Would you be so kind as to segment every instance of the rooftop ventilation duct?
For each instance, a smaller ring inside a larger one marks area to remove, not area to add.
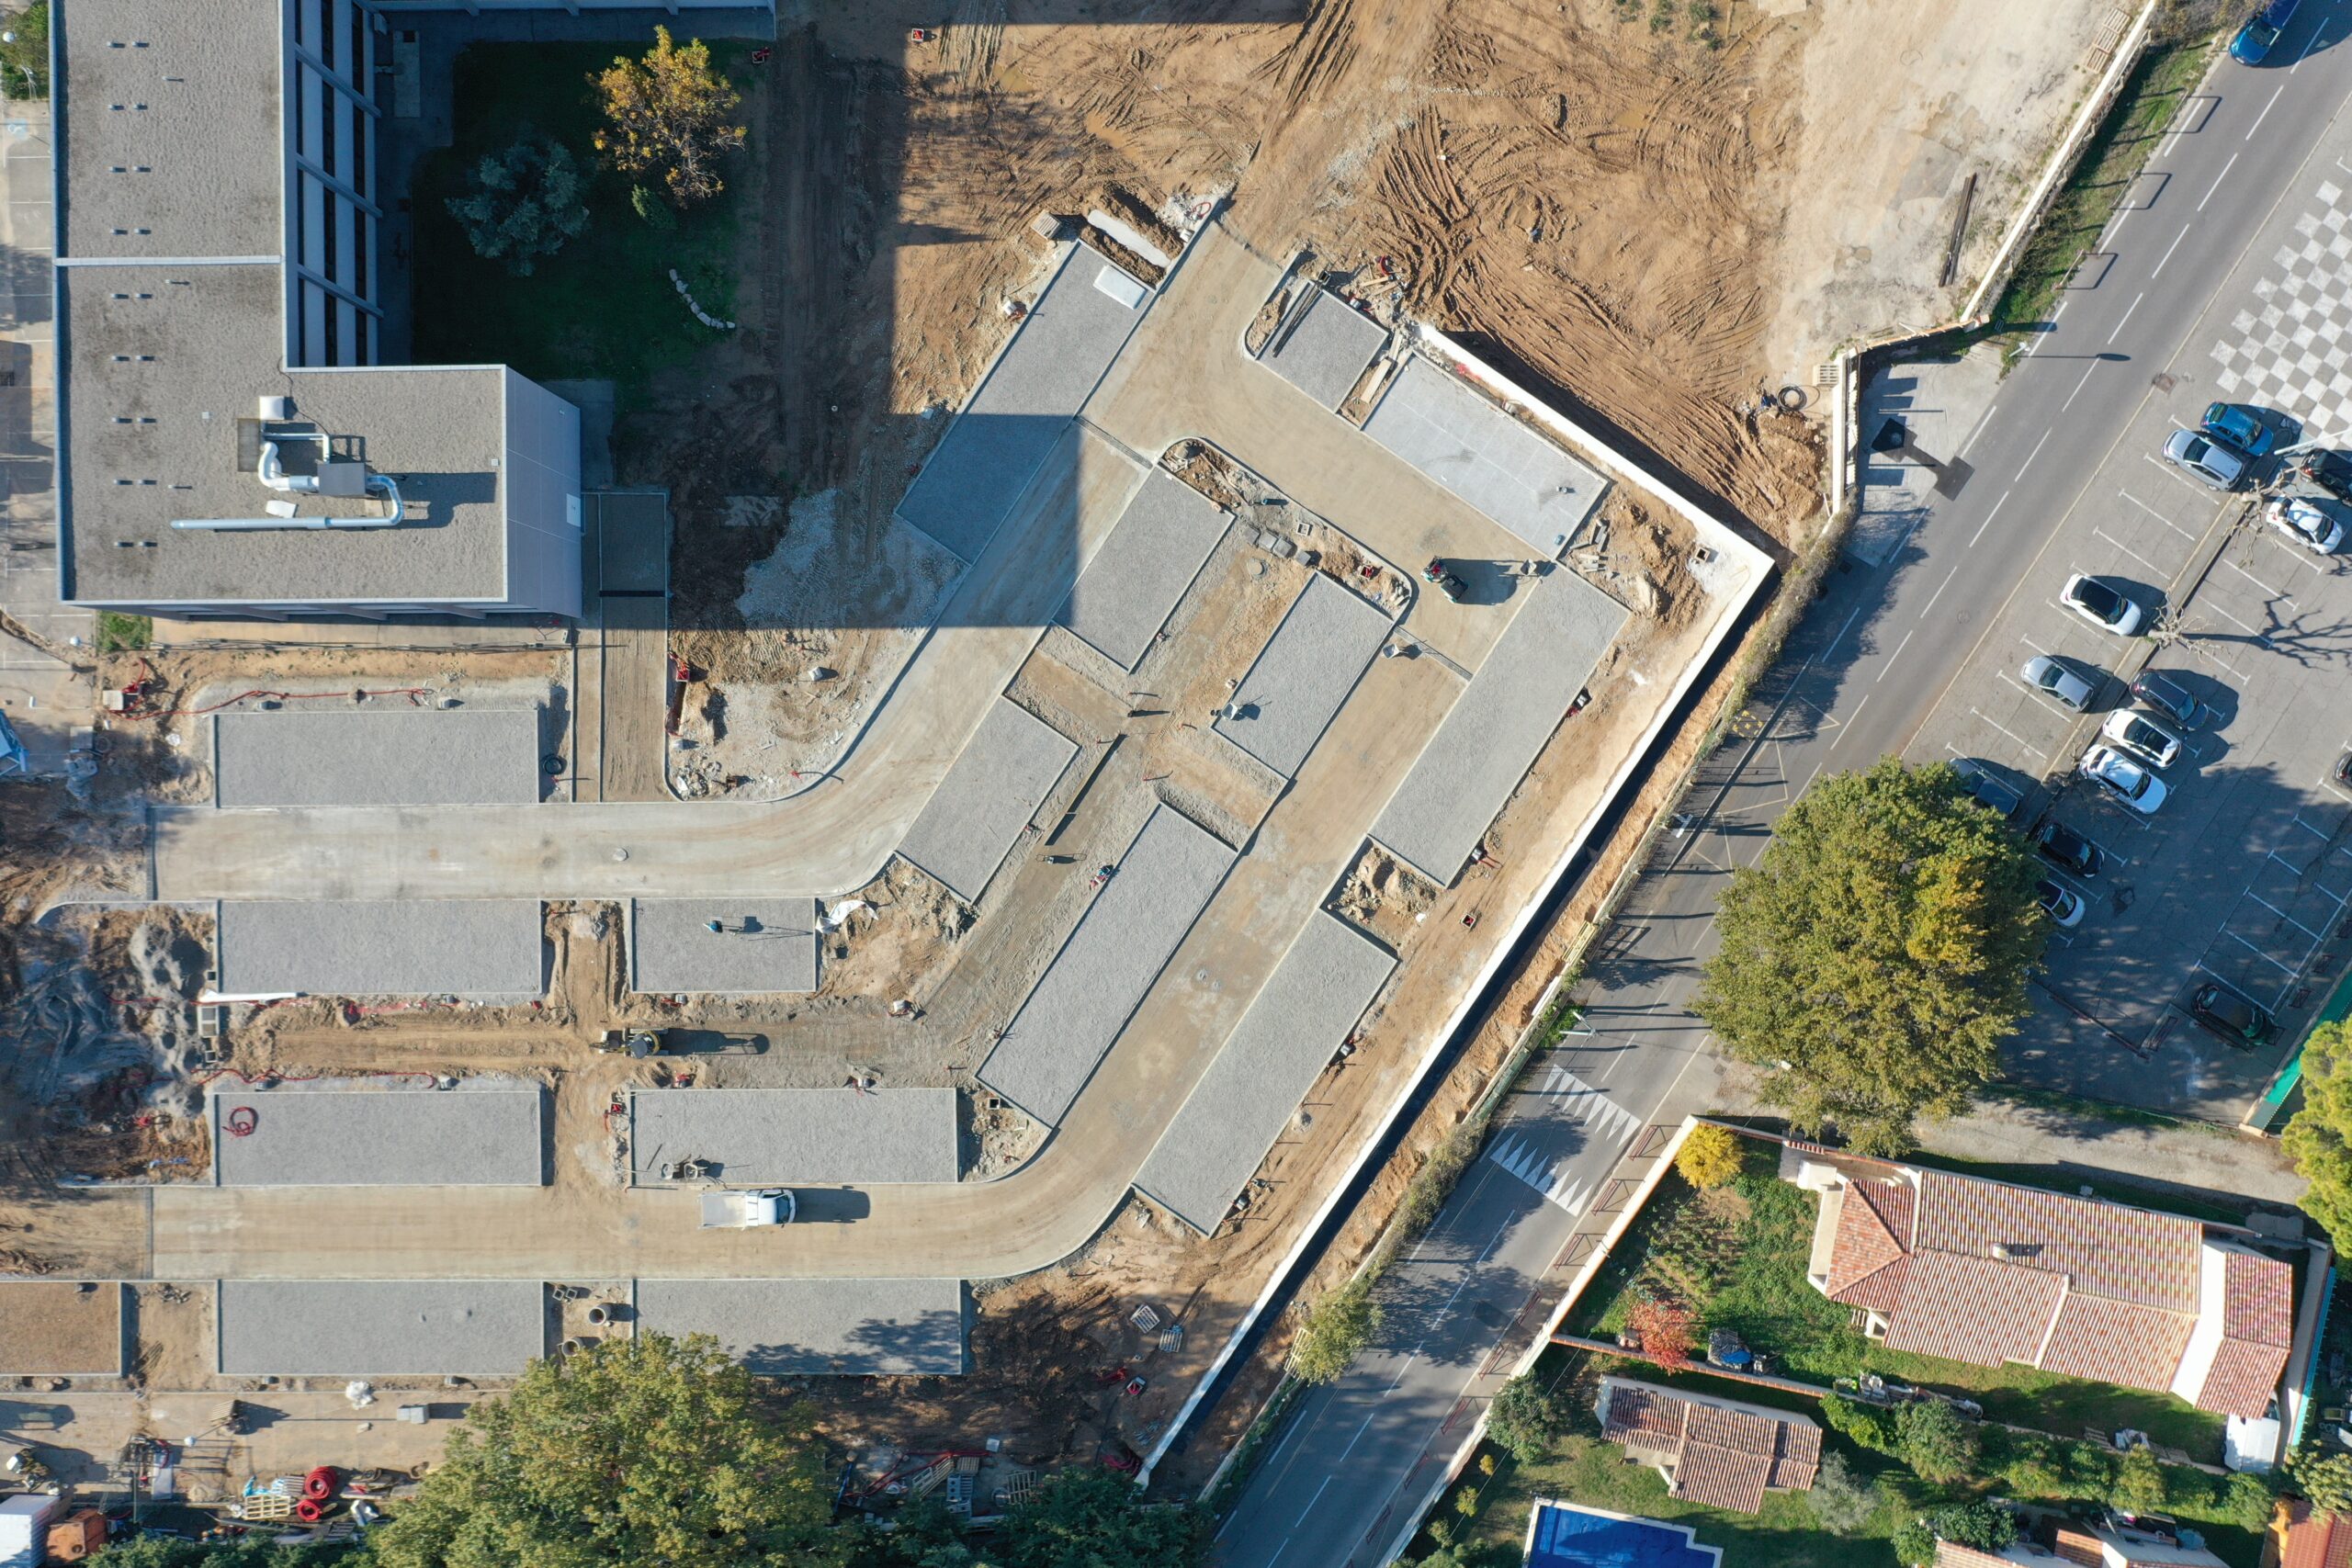
[[[328,435],[316,432],[266,438],[261,444],[255,476],[265,487],[276,492],[350,498],[371,497],[379,511],[354,515],[303,514],[295,502],[268,501],[261,517],[174,520],[175,530],[227,531],[373,529],[397,525],[403,518],[403,501],[396,482],[389,476],[369,471],[363,462],[333,457]],[[311,473],[288,473],[279,451],[281,442],[315,445],[319,455]],[[282,412],[290,410],[290,399],[264,398],[259,400],[263,418],[271,418],[273,406]]]

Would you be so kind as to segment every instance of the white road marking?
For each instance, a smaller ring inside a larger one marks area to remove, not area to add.
[[[1885,675],[1893,667],[1917,629],[1916,626],[1906,631],[1904,637],[1877,677],[1875,681],[1883,681]],[[1929,604],[1932,607],[1932,599]],[[1937,591],[1940,593],[1940,588]]]
[[[2283,93],[2284,85],[2283,81],[2274,91],[2272,97],[2267,102],[2264,108],[2258,115],[2244,139],[2250,141],[2257,130],[2263,120]]]
[[[2256,627],[2220,607],[2218,604],[2204,602],[2199,607],[2208,610],[2263,640],[2267,647],[2267,640]]]
[[[1854,729],[1857,721],[1873,693],[1866,693],[1849,715],[1829,749],[1833,752]]]
[[[2120,333],[2138,305],[2145,298],[2143,289],[2132,301],[2108,337],[2105,343],[2111,344]]]
[[[1320,1497],[1330,1483],[1334,1476],[1327,1475],[1311,1498],[1309,1502],[1301,1512],[1294,1525],[1295,1530],[1298,1523],[1302,1523],[1306,1516],[1319,1501]],[[1281,1554],[1279,1549],[1275,1555],[1278,1559]],[[1272,1563],[1274,1559],[1269,1559],[1270,1568]],[[1366,1423],[1367,1427],[1371,1418],[1367,1417]],[[1285,1540],[1284,1544],[1285,1548],[1289,1542]],[[1359,1429],[1360,1437],[1362,1428]]]
[[[2164,570],[2146,558],[2107,533],[2101,528],[2094,527],[2095,536],[2105,540],[2116,548],[2130,556],[2152,571],[2162,573]]]
[[[2286,965],[2236,934],[2224,928],[2220,933],[2245,947],[2266,962],[2291,976],[2297,975],[2298,971]]]
[[[1922,616],[1932,611],[1941,593],[1957,574],[1957,563],[1951,570],[1923,609]]]
[[[2046,429],[2044,434],[2015,475],[2014,479],[2021,479],[2024,472],[2029,468],[2049,439],[2053,432]]]
[[[1997,401],[1988,407],[1963,442],[1955,456],[1962,455],[1973,442],[1976,436],[1985,426],[1997,410]]]
[[[1981,719],[2020,746],[2030,750],[2034,750],[2032,744],[1984,714],[1978,709],[1972,706],[1968,711],[1973,716]]]
[[[2072,404],[2098,366],[2099,362],[2095,360],[2086,367],[2075,388],[2062,406],[2062,412]]]
[[[2251,899],[2278,916],[2280,919],[2294,927],[2316,942],[2324,940],[2324,934],[2310,928],[2253,892],[2250,886],[2245,892],[2244,897]]]
[[[2127,491],[2118,491],[2119,496],[2139,508],[2169,528],[2194,541],[2197,536],[2182,528],[2156,509],[2143,502]]]
[[[2182,231],[2166,250],[2163,257],[2151,274],[2152,280],[2160,275],[2171,256],[2193,227],[2193,221],[2185,225]]]
[[[2286,600],[2285,592],[2264,582],[2233,561],[2224,560],[2223,564],[2276,599]]]
[[[1969,541],[1970,549],[1979,540],[2006,502],[2012,491],[2005,491]]]
[[[2196,210],[2201,212],[2228,175],[2236,161],[2238,154],[2233,152],[2204,197],[2198,205]]]

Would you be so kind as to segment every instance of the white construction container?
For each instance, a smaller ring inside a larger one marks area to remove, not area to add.
[[[0,1500],[0,1568],[36,1568],[47,1552],[47,1532],[53,1517],[60,1511],[62,1500],[54,1495],[25,1494]]]

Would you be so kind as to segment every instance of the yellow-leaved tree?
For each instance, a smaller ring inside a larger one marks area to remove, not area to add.
[[[710,198],[725,188],[718,171],[723,156],[744,146],[748,128],[729,122],[741,99],[726,77],[712,69],[708,48],[697,39],[677,47],[666,28],[656,27],[656,44],[640,61],[616,57],[612,66],[592,77],[607,123],[594,136],[594,145],[621,173],[633,176],[657,176],[671,203],[682,209]]]

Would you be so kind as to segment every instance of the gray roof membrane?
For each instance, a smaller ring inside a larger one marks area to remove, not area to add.
[[[1060,618],[1076,635],[1125,670],[1134,670],[1227,530],[1228,515],[1193,487],[1159,468],[1153,468],[1076,583]]]
[[[955,1182],[959,1177],[956,1089],[948,1088],[853,1089],[707,1089],[634,1090],[629,1097],[633,1182],[663,1185],[662,1168],[675,1159],[707,1160],[718,1166],[713,1179],[729,1186]]]
[[[1028,1114],[1048,1124],[1057,1124],[1208,901],[1235,858],[1233,850],[1167,806],[1154,811],[982,1066],[980,1079]]]
[[[216,944],[220,991],[232,996],[301,993],[333,996],[431,995],[514,998],[543,994],[544,948],[540,906],[535,899],[409,900],[372,901],[226,901],[218,906]]]
[[[1321,1072],[1379,992],[1396,964],[1396,956],[1329,913],[1317,911],[1303,930],[1162,1135],[1136,1179],[1137,1188],[1204,1234],[1214,1233]]]
[[[1394,618],[1320,571],[1315,573],[1234,693],[1226,716],[1215,720],[1215,729],[1281,774],[1294,776],[1351,691],[1394,625]]]
[[[1077,751],[1077,744],[1008,699],[992,701],[978,725],[900,844],[899,853],[967,901],[975,903]]]
[[[1571,542],[1605,493],[1605,481],[1593,469],[1485,397],[1469,384],[1417,354],[1408,357],[1363,426],[1366,433],[1399,457],[1519,537],[1544,558],[1556,558]]]
[[[547,1350],[545,1288],[535,1280],[228,1280],[217,1283],[218,1370],[222,1376],[288,1376],[363,1377],[406,1375],[503,1376],[516,1374]]]
[[[208,1098],[216,1183],[222,1186],[541,1185],[545,1174],[541,1134],[542,1090],[533,1087],[496,1087],[494,1080],[469,1079],[451,1090],[409,1086],[326,1091],[298,1084],[266,1090],[217,1089]]]
[[[225,808],[306,807],[530,804],[542,798],[538,714],[537,709],[398,709],[226,713],[214,716],[215,804]]]
[[[1529,596],[1442,722],[1371,829],[1374,838],[1443,886],[1451,884],[1555,728],[1627,618],[1626,609],[1570,570],[1556,566],[1522,590]]]
[[[956,419],[897,510],[897,515],[968,563],[977,559],[1119,352],[1151,301],[1126,306],[1097,285],[1106,273],[1115,281],[1127,276],[1091,249],[1074,244],[965,410]]]
[[[947,1279],[639,1280],[636,1283],[636,1312],[645,1327],[673,1335],[707,1332],[752,1371],[767,1375],[825,1374],[961,1374],[966,1371],[964,1289],[961,1280]]]
[[[818,988],[818,942],[816,901],[810,897],[775,898],[641,898],[631,900],[629,927],[631,985],[633,990],[660,994],[752,994],[807,993]]]
[[[1326,409],[1338,411],[1387,340],[1387,330],[1326,289],[1311,285],[1311,297],[1303,314],[1285,331],[1279,327],[1261,353],[1261,361]]]

